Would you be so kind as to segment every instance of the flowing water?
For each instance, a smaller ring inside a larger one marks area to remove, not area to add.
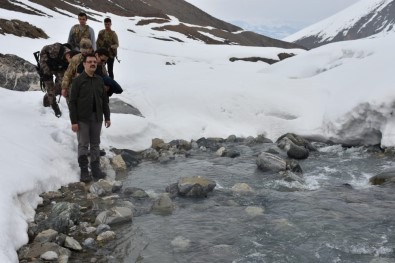
[[[112,255],[106,262],[187,263],[220,262],[242,263],[253,262],[385,262],[395,262],[395,191],[391,186],[382,187],[369,185],[368,179],[395,164],[393,158],[377,153],[368,153],[365,148],[343,148],[339,145],[331,146],[321,146],[318,152],[313,152],[308,159],[299,162],[304,172],[302,182],[288,182],[277,174],[258,170],[255,162],[258,154],[267,149],[265,144],[250,146],[234,144],[226,146],[237,150],[241,153],[240,157],[234,158],[218,157],[211,151],[193,150],[188,158],[179,156],[167,163],[151,162],[144,162],[133,168],[126,177],[124,187],[130,186],[142,188],[152,196],[165,192],[165,187],[178,181],[179,177],[200,175],[215,180],[217,185],[213,192],[205,199],[176,198],[172,201],[176,207],[172,214],[147,213],[133,218],[133,224],[117,226],[118,237],[114,244]],[[254,192],[239,193],[232,190],[232,186],[238,183],[247,183]]]

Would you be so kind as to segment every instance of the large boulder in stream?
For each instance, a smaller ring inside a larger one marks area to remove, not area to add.
[[[293,160],[286,160],[276,155],[270,153],[264,152],[258,156],[258,157],[256,162],[259,169],[265,172],[268,171],[277,172],[286,171],[288,170],[298,174],[302,174],[303,172],[300,166],[297,161]]]
[[[289,133],[282,135],[276,142],[279,148],[280,148],[286,151],[289,158],[298,159],[304,159],[308,158],[310,150],[311,151],[316,151],[317,149],[308,141],[300,136],[297,135],[292,133]]]
[[[372,185],[380,185],[388,183],[395,183],[395,167],[393,167],[378,174],[370,178],[369,181]]]
[[[180,178],[178,182],[167,187],[166,191],[170,193],[170,196],[174,197],[176,195],[187,197],[197,197],[195,198],[203,197],[207,197],[208,193],[212,191],[216,187],[216,183],[212,180],[204,177],[198,176],[191,177],[184,177]]]

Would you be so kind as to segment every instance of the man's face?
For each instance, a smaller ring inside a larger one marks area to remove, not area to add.
[[[108,59],[108,57],[104,55],[98,56],[100,55],[96,54],[97,63],[98,65],[102,65],[106,63]]]
[[[97,67],[97,62],[96,57],[92,56],[88,56],[90,57],[87,57],[85,62],[83,64],[85,72],[92,74],[94,73]]]
[[[105,25],[105,29],[110,30],[111,28],[112,23],[110,22],[105,22],[104,25]]]
[[[87,17],[83,16],[78,16],[79,24],[83,26],[84,25],[86,25],[87,19]]]

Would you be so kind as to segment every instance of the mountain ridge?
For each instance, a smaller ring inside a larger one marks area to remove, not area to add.
[[[283,39],[285,41],[287,41],[304,46],[310,49],[330,43],[334,42],[350,40],[360,39],[391,31],[395,31],[394,27],[395,21],[395,0],[362,0],[330,17],[297,32]]]
[[[95,11],[129,17],[137,17],[169,19],[171,15],[179,19],[179,24],[184,26],[174,27],[167,27],[155,25],[152,29],[165,31],[166,30],[174,31],[185,35],[190,38],[210,44],[225,44],[249,46],[274,47],[287,48],[304,48],[299,45],[272,38],[249,31],[245,31],[239,27],[215,18],[189,3],[182,0],[119,0],[116,5],[108,1],[100,0],[84,0],[80,1],[74,0],[31,0],[27,3],[22,3],[15,1],[0,0],[1,8],[9,10],[42,16],[49,16],[42,12],[36,5],[43,6],[61,14],[70,17],[70,13],[76,15],[81,11],[77,6],[82,6],[90,19],[96,20],[93,15]],[[200,34],[199,31],[203,31],[224,40],[218,41],[213,37]],[[186,25],[189,30],[184,30]],[[177,40],[168,40],[172,42]]]

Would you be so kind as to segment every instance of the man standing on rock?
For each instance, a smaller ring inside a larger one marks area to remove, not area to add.
[[[84,182],[88,182],[92,180],[88,168],[88,154],[90,149],[90,163],[92,176],[98,179],[107,176],[100,170],[100,135],[104,116],[105,127],[107,128],[111,126],[110,116],[110,112],[107,95],[104,87],[104,83],[101,77],[94,74],[97,67],[97,61],[94,54],[89,54],[84,57],[83,62],[84,71],[72,81],[72,86],[70,94],[69,108],[72,127],[72,131],[77,133],[78,145],[78,162],[81,169],[81,175],[80,180]]]
[[[93,29],[86,24],[88,18],[86,14],[82,12],[78,14],[78,16],[79,24],[74,25],[71,29],[69,33],[68,42],[72,47],[72,49],[74,49],[78,51],[80,51],[80,42],[83,38],[87,38],[91,40],[92,46],[94,51],[96,49],[95,40],[95,34]]]

